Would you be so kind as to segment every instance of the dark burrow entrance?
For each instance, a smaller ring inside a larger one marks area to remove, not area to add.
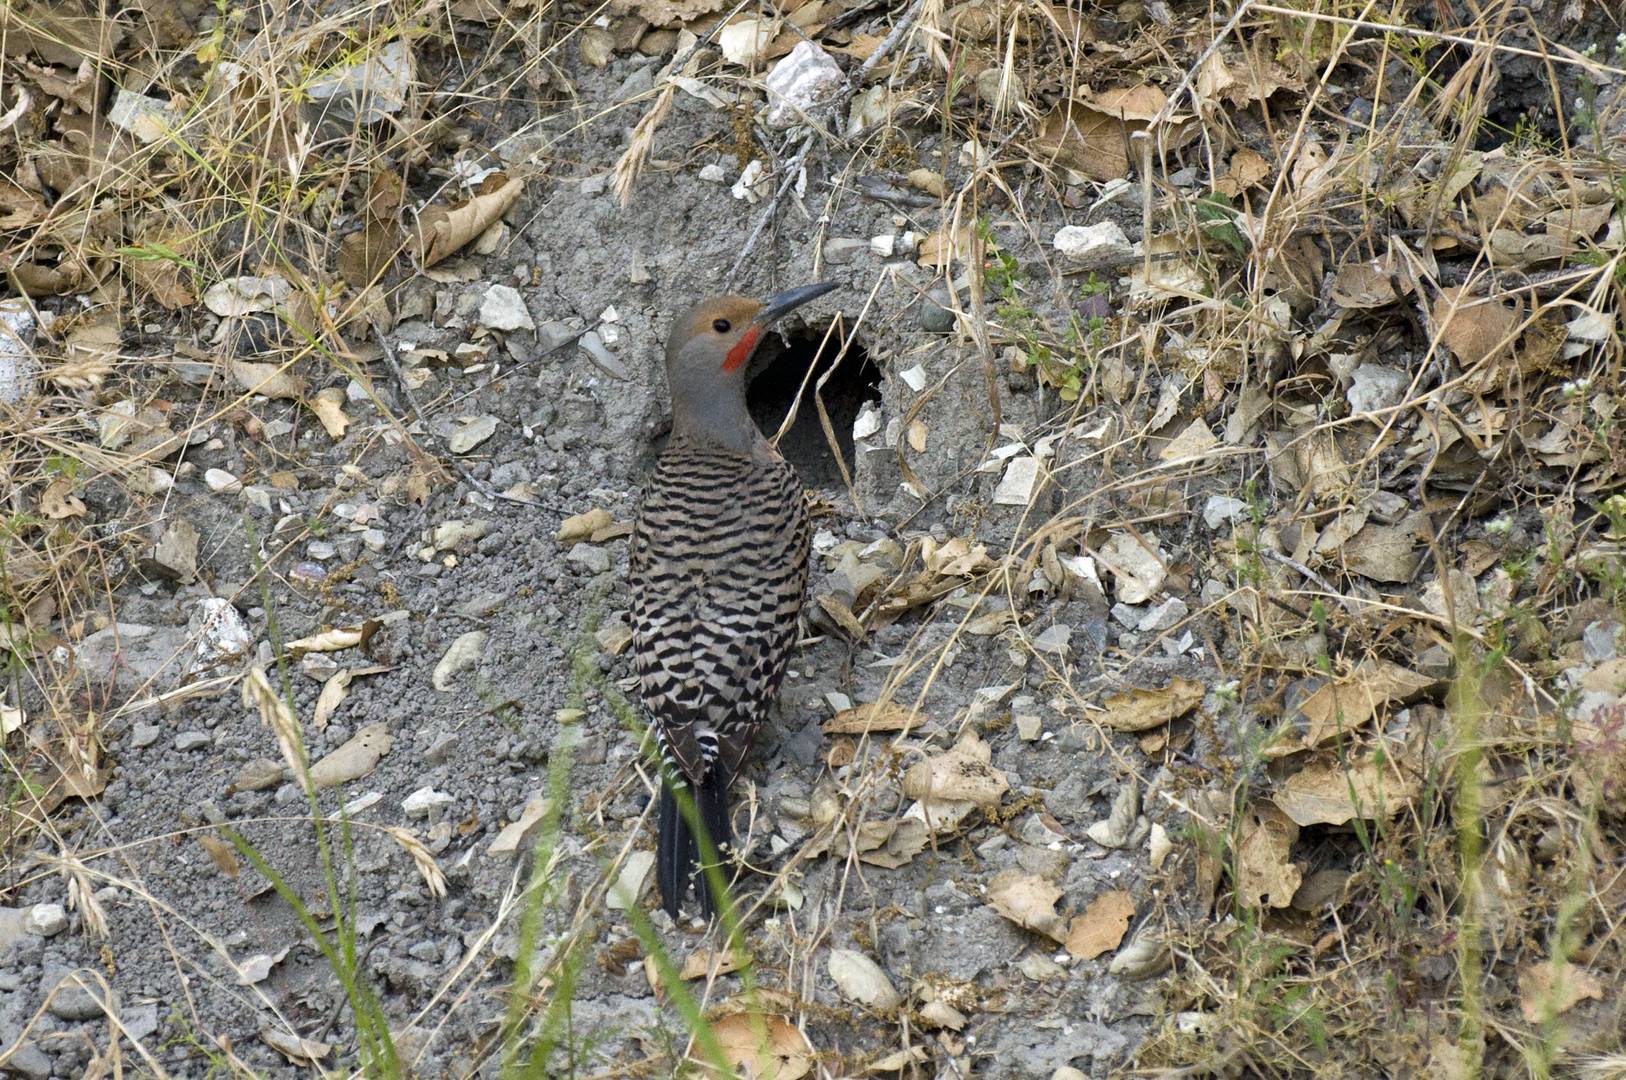
[[[843,487],[840,469],[822,426],[813,396],[818,379],[830,369],[840,351],[840,334],[833,334],[821,352],[826,327],[818,326],[791,332],[787,342],[775,332],[764,341],[753,361],[753,373],[748,376],[747,402],[751,415],[765,435],[771,438],[785,418],[810,365],[815,369],[793,425],[778,445],[780,452],[795,468],[806,488]],[[880,370],[856,340],[820,392],[848,470],[854,469],[852,427],[864,401],[880,401]]]

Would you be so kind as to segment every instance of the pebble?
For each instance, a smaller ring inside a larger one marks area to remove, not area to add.
[[[58,982],[47,1010],[60,1019],[77,1022],[89,1021],[100,1017],[105,1013],[102,1004],[87,988],[70,974]],[[102,993],[99,986],[96,992]]]
[[[32,906],[24,920],[24,927],[28,932],[45,937],[52,937],[66,929],[69,922],[68,917],[62,905],[57,903],[43,903]]]
[[[1034,714],[1018,714],[1014,718],[1020,740],[1031,742],[1035,741],[1041,736],[1043,723],[1041,716]]]
[[[438,821],[448,807],[452,806],[456,800],[451,794],[435,790],[431,787],[423,787],[406,797],[402,802],[402,808],[408,818],[413,820],[427,818]]]
[[[508,332],[520,330],[535,330],[535,324],[518,290],[508,285],[494,284],[488,287],[481,301],[479,316],[479,323],[489,329]]]
[[[1170,629],[1186,618],[1189,612],[1188,606],[1178,597],[1170,597],[1141,619],[1134,628],[1141,632],[1156,632]]]
[[[288,572],[290,579],[297,583],[309,586],[319,585],[326,580],[327,572],[319,563],[308,561],[302,561],[292,565]]]
[[[1400,403],[1410,385],[1411,377],[1405,370],[1384,365],[1364,364],[1355,369],[1352,375],[1352,382],[1345,395],[1353,415],[1361,415],[1391,408]]]
[[[823,250],[825,261],[832,265],[844,265],[852,263],[864,253],[871,250],[870,240],[860,238],[838,238],[827,240]]]
[[[1072,630],[1070,625],[1058,623],[1047,628],[1033,639],[1033,646],[1038,651],[1055,655],[1065,655],[1069,647]]]
[[[6,1056],[6,1070],[22,1075],[27,1080],[49,1080],[53,1071],[53,1063],[32,1041],[9,1051]]]
[[[307,546],[307,553],[312,560],[325,561],[331,559],[336,553],[336,548],[332,543],[320,540],[313,540]]]
[[[458,736],[454,733],[442,732],[436,736],[429,748],[424,751],[424,758],[427,763],[437,766],[445,764],[449,757],[451,749],[458,743]]]
[[[1233,521],[1247,509],[1247,504],[1242,500],[1231,497],[1215,495],[1208,498],[1203,511],[1203,519],[1210,529],[1217,529],[1227,521]]]
[[[566,561],[575,565],[588,574],[597,574],[607,572],[610,568],[610,557],[607,552],[588,543],[582,542],[576,544],[565,556]]]
[[[432,534],[432,544],[435,551],[454,550],[466,545],[472,545],[487,535],[491,524],[485,520],[465,521],[455,519],[444,522],[436,527]]]
[[[184,752],[199,749],[212,744],[212,737],[204,732],[191,731],[178,734],[175,740],[175,749]]]
[[[138,749],[150,746],[156,742],[162,734],[160,726],[137,721],[132,724],[132,746]]]
[[[1146,611],[1142,608],[1130,605],[1119,601],[1111,608],[1111,614],[1114,619],[1126,628],[1135,629],[1146,615]]]
[[[776,130],[784,130],[803,122],[803,116],[817,119],[839,100],[847,84],[846,77],[839,66],[825,50],[812,42],[803,40],[776,65],[765,81],[770,105],[766,119],[767,127]]]
[[[242,492],[244,488],[239,478],[226,470],[215,468],[209,468],[204,475],[205,484],[214,492],[228,494],[237,494]]]
[[[649,92],[653,89],[653,73],[649,66],[639,68],[627,77],[615,93],[613,99],[618,102],[622,102],[631,100]]]
[[[1620,628],[1614,621],[1605,619],[1594,621],[1586,626],[1582,633],[1582,647],[1583,657],[1588,663],[1599,664],[1614,660],[1617,656],[1617,636]]]
[[[386,536],[380,529],[367,529],[362,532],[361,536],[363,543],[370,552],[381,553],[386,547]]]
[[[498,422],[495,416],[482,416],[470,420],[460,425],[447,440],[448,447],[453,453],[462,454],[469,452],[491,437],[497,429]]]
[[[188,635],[197,639],[196,655],[198,662],[195,668],[207,667],[234,657],[246,656],[253,643],[253,639],[237,610],[228,599],[209,597],[199,601],[191,614],[188,625]]]
[[[722,165],[715,163],[710,163],[701,168],[698,175],[700,180],[712,183],[723,184],[728,183],[728,173]]]
[[[949,306],[952,302],[948,291],[944,289],[934,289],[922,298],[918,306],[918,321],[922,330],[933,333],[950,333],[956,328],[956,316]]]
[[[197,578],[197,554],[200,536],[195,526],[188,521],[182,519],[171,522],[148,557],[143,561],[146,569],[155,575],[188,585]]]
[[[1125,233],[1114,221],[1104,221],[1094,225],[1084,226],[1071,225],[1062,228],[1054,235],[1053,246],[1058,253],[1072,260],[1088,263],[1113,263],[1125,261],[1133,257],[1133,249]]]

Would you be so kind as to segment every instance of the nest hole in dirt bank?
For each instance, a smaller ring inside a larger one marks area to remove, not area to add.
[[[819,379],[831,371],[821,393],[843,459],[850,471],[854,466],[852,430],[864,401],[881,401],[879,387],[881,372],[857,338],[842,357],[840,333],[832,333],[826,342],[827,323],[789,331],[785,338],[773,333],[758,350],[747,385],[747,404],[754,421],[770,439],[778,431],[811,367],[812,371],[795,422],[780,441],[779,450],[795,469],[807,488],[843,487],[842,473],[824,431],[813,395]]]

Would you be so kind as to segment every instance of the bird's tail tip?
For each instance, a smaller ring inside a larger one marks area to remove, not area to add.
[[[701,864],[702,838],[694,831],[670,782],[662,782],[657,853],[657,883],[663,908],[675,919],[680,917],[681,907],[692,881],[704,916],[709,919],[718,909]],[[715,770],[697,785],[685,786],[682,790],[691,793],[703,835],[712,841],[712,850],[719,853],[731,843],[727,787]]]

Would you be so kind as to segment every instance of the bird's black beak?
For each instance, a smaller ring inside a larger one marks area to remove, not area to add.
[[[839,287],[838,282],[823,282],[790,289],[780,293],[767,300],[751,323],[760,327],[766,327],[796,308],[828,293]]]

